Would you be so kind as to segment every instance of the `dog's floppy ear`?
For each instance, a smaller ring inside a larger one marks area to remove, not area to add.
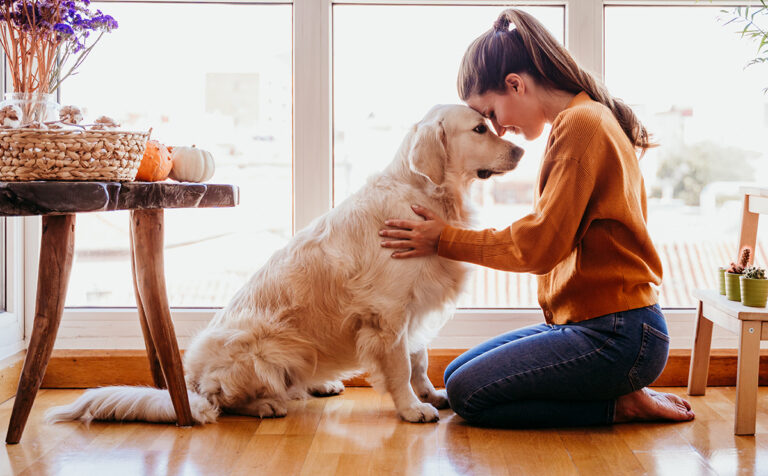
[[[429,122],[417,124],[408,157],[411,170],[426,177],[436,185],[442,184],[444,180],[445,168],[447,161],[447,154],[445,146],[445,132],[441,119]]]

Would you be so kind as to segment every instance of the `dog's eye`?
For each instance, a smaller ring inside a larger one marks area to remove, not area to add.
[[[488,129],[486,125],[480,124],[473,129],[474,132],[481,134],[485,133]]]

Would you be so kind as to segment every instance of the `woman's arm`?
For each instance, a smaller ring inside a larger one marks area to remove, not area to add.
[[[424,220],[413,220],[391,219],[385,221],[385,225],[396,228],[379,230],[379,236],[398,239],[394,241],[382,241],[381,246],[385,248],[393,248],[399,250],[392,253],[392,258],[407,258],[425,256],[436,254],[440,236],[446,224],[442,219],[429,209],[418,205],[411,205],[414,212],[424,218]]]
[[[398,240],[381,242],[383,247],[399,249],[391,257],[396,258],[405,258],[438,254],[443,257],[506,271],[546,274],[559,262],[571,253],[588,223],[583,220],[590,201],[595,183],[594,177],[578,160],[563,158],[546,161],[542,169],[543,189],[532,212],[503,230],[490,229],[480,230],[459,229],[448,225],[428,209],[414,206],[414,211],[425,218],[422,220],[387,220],[384,224],[398,228],[379,231],[380,235]]]

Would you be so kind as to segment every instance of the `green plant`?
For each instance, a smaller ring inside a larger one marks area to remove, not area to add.
[[[766,279],[765,269],[755,266],[750,266],[745,269],[743,274],[745,278],[754,279]]]
[[[721,10],[721,12],[729,15],[731,17],[723,25],[733,24],[744,25],[740,32],[741,38],[747,38],[758,43],[757,52],[755,58],[750,61],[745,67],[757,64],[768,62],[768,27],[761,24],[759,19],[762,17],[768,18],[768,3],[764,0],[760,0],[761,6],[746,7],[736,7],[730,10]],[[762,91],[768,94],[768,86]]]
[[[730,263],[730,267],[725,272],[736,274],[743,274],[747,266],[751,253],[751,249],[748,247],[744,247],[741,252],[739,262],[738,264],[733,262]]]

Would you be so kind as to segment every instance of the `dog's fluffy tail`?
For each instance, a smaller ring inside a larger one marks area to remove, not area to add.
[[[90,389],[85,392],[74,402],[68,405],[51,408],[45,415],[45,420],[49,423],[64,421],[79,420],[87,422],[96,420],[163,422],[175,422],[177,418],[168,390],[146,387],[114,386]],[[193,419],[198,423],[207,423],[216,421],[220,411],[218,407],[199,394],[188,391],[190,407]]]

